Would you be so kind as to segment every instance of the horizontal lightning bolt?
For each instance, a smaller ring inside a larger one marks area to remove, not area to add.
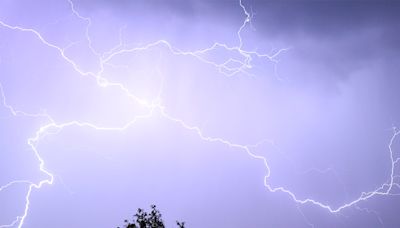
[[[35,29],[12,25],[0,20],[0,26],[15,31],[28,33],[34,36],[44,45],[56,51],[79,75],[93,77],[99,87],[105,88],[114,87],[124,92],[125,95],[142,106],[148,109],[147,114],[136,116],[122,126],[114,127],[97,125],[89,122],[82,122],[77,120],[61,123],[57,123],[52,117],[45,113],[33,114],[18,110],[7,103],[6,95],[0,82],[0,94],[2,98],[2,104],[13,116],[44,117],[48,120],[46,124],[40,127],[32,137],[27,139],[27,143],[31,148],[39,163],[39,170],[49,177],[36,183],[25,180],[16,180],[0,187],[0,192],[17,184],[24,184],[29,186],[25,198],[24,212],[8,225],[0,225],[0,228],[17,226],[21,228],[28,215],[30,204],[30,197],[34,189],[39,189],[45,185],[52,185],[54,181],[54,175],[46,169],[45,162],[41,157],[37,147],[39,141],[49,134],[57,134],[65,128],[74,126],[91,128],[96,130],[109,131],[123,131],[135,124],[139,120],[152,117],[156,111],[164,118],[197,135],[200,140],[210,143],[219,143],[231,148],[237,149],[247,153],[250,157],[261,161],[267,170],[264,179],[264,185],[267,190],[273,193],[278,192],[286,193],[297,205],[312,204],[333,213],[339,212],[346,208],[354,206],[360,209],[356,204],[378,195],[395,195],[394,188],[400,189],[400,185],[396,182],[395,167],[399,163],[400,158],[394,156],[392,146],[400,131],[393,127],[393,134],[389,142],[388,147],[391,164],[390,178],[378,188],[369,192],[364,192],[357,198],[338,207],[333,207],[310,198],[302,199],[291,191],[283,187],[273,187],[268,182],[271,172],[266,157],[254,153],[252,149],[267,141],[262,141],[254,145],[244,145],[232,142],[220,137],[213,137],[205,135],[199,127],[190,125],[183,120],[170,115],[160,101],[161,90],[157,98],[151,101],[141,98],[132,93],[124,84],[110,81],[102,76],[104,69],[111,59],[124,53],[138,52],[160,47],[166,47],[168,51],[174,55],[187,56],[192,57],[206,64],[213,66],[220,73],[226,76],[233,76],[239,73],[250,74],[248,70],[252,68],[252,62],[253,58],[265,59],[276,64],[278,56],[290,48],[281,49],[272,54],[267,54],[243,49],[242,31],[251,23],[252,15],[248,11],[241,0],[239,0],[239,4],[245,16],[244,20],[237,33],[239,43],[236,47],[217,42],[207,48],[193,51],[183,51],[173,47],[167,40],[161,40],[138,47],[128,49],[124,49],[121,41],[119,45],[109,51],[102,54],[93,49],[90,33],[91,19],[83,16],[76,10],[72,1],[68,0],[71,11],[76,17],[86,22],[85,34],[89,48],[100,60],[100,68],[99,72],[84,71],[76,62],[65,54],[66,47],[60,47],[48,41]],[[222,48],[226,51],[240,54],[244,59],[229,58],[225,63],[218,63],[205,59],[204,55],[218,48]],[[238,67],[229,67],[231,62],[238,63]]]

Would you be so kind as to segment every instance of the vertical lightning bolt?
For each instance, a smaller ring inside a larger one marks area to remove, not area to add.
[[[262,53],[244,49],[244,41],[242,37],[245,28],[251,23],[252,17],[242,0],[238,1],[244,15],[244,19],[237,32],[238,45],[234,46],[216,42],[209,47],[203,49],[190,51],[182,51],[172,45],[166,40],[160,40],[130,49],[123,48],[122,41],[116,47],[105,53],[100,53],[93,47],[90,32],[92,22],[91,18],[82,16],[75,8],[73,1],[68,0],[72,14],[77,18],[86,23],[85,35],[87,44],[90,50],[99,60],[99,72],[83,71],[79,64],[65,54],[66,49],[51,43],[36,29],[12,25],[0,20],[1,27],[17,32],[28,33],[35,36],[44,46],[56,50],[62,59],[72,67],[79,75],[92,77],[100,88],[116,88],[123,92],[126,96],[148,110],[146,114],[136,116],[122,126],[100,126],[93,123],[76,120],[68,122],[58,123],[49,115],[44,112],[36,114],[29,113],[16,109],[7,103],[7,97],[0,82],[0,93],[3,107],[7,109],[12,116],[26,116],[34,118],[44,118],[48,121],[37,130],[33,136],[27,139],[27,143],[38,161],[38,169],[48,177],[36,183],[26,180],[14,180],[0,187],[0,192],[15,185],[27,185],[27,192],[25,196],[24,212],[8,224],[0,225],[0,228],[15,227],[21,228],[29,213],[30,207],[30,198],[34,191],[39,189],[46,185],[52,185],[54,181],[54,175],[49,171],[37,148],[38,143],[49,134],[56,134],[64,129],[72,126],[87,127],[101,131],[123,131],[142,119],[153,117],[155,112],[159,113],[163,118],[176,124],[184,129],[197,135],[200,140],[209,143],[218,143],[247,153],[251,158],[259,160],[265,167],[264,187],[271,193],[279,192],[284,193],[294,201],[296,205],[311,204],[324,209],[332,213],[336,213],[353,206],[361,210],[367,210],[357,206],[358,202],[365,201],[377,195],[397,195],[396,190],[400,190],[400,185],[396,182],[400,178],[395,174],[395,169],[398,165],[400,158],[395,156],[392,147],[400,132],[397,128],[393,128],[393,134],[388,143],[388,153],[391,163],[390,178],[376,189],[366,192],[362,192],[359,197],[338,207],[331,206],[310,198],[302,199],[293,192],[281,186],[275,187],[270,185],[268,181],[271,175],[271,171],[266,158],[253,152],[254,148],[267,141],[262,141],[254,145],[244,145],[229,141],[221,137],[209,136],[203,133],[202,129],[168,113],[166,107],[161,103],[162,87],[160,91],[158,97],[152,100],[144,99],[136,95],[126,87],[123,83],[113,82],[102,76],[105,67],[112,58],[122,54],[148,50],[152,48],[165,47],[171,54],[179,56],[187,56],[212,66],[222,75],[230,77],[239,73],[250,74],[253,58],[265,59],[277,65],[277,57],[290,48],[283,48],[271,54]],[[241,57],[240,59],[233,57],[222,63],[218,63],[205,58],[204,54],[209,53],[217,48],[222,48],[228,53],[238,53]],[[239,64],[234,67],[228,64],[233,62]]]

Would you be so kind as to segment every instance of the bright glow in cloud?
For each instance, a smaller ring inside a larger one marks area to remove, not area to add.
[[[400,193],[399,174],[398,122],[397,91],[393,86],[396,69],[392,62],[368,56],[348,57],[355,60],[349,63],[340,62],[342,49],[347,53],[357,49],[357,37],[340,30],[342,36],[317,38],[322,35],[308,28],[315,23],[309,21],[289,29],[309,31],[288,35],[283,20],[262,27],[257,21],[270,12],[266,3],[241,1],[233,2],[158,2],[123,1],[119,3],[66,0],[56,3],[44,0],[33,3],[22,1],[4,1],[0,5],[0,92],[2,103],[0,110],[1,141],[0,210],[0,227],[51,227],[63,220],[59,227],[116,227],[138,207],[155,203],[165,212],[167,225],[172,225],[175,218],[182,218],[191,227],[244,227],[250,223],[242,217],[252,217],[250,227],[285,227],[396,226],[400,221],[392,215]],[[373,42],[391,28],[368,22],[357,24],[361,36],[367,36]],[[386,55],[398,60],[399,56],[388,51]],[[273,31],[275,35],[266,35],[262,30]],[[221,217],[232,217],[231,221],[221,221]]]

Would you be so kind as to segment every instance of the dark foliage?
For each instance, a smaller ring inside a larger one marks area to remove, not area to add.
[[[137,212],[134,216],[135,219],[132,223],[127,220],[123,221],[125,222],[124,228],[165,228],[165,226],[162,220],[162,216],[159,210],[157,210],[155,205],[151,205],[151,212],[147,212],[140,208],[139,208]],[[179,228],[185,228],[185,222],[179,222],[177,221],[176,223]],[[116,227],[119,228],[121,227]]]

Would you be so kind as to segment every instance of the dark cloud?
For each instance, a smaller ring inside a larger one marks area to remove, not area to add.
[[[268,34],[273,35],[287,34],[292,35],[299,33],[311,34],[322,38],[326,37],[329,38],[336,37],[350,33],[356,32],[367,27],[377,27],[391,30],[399,27],[399,20],[400,2],[396,1],[254,1],[248,5],[253,6],[256,16],[257,29],[268,31]]]

